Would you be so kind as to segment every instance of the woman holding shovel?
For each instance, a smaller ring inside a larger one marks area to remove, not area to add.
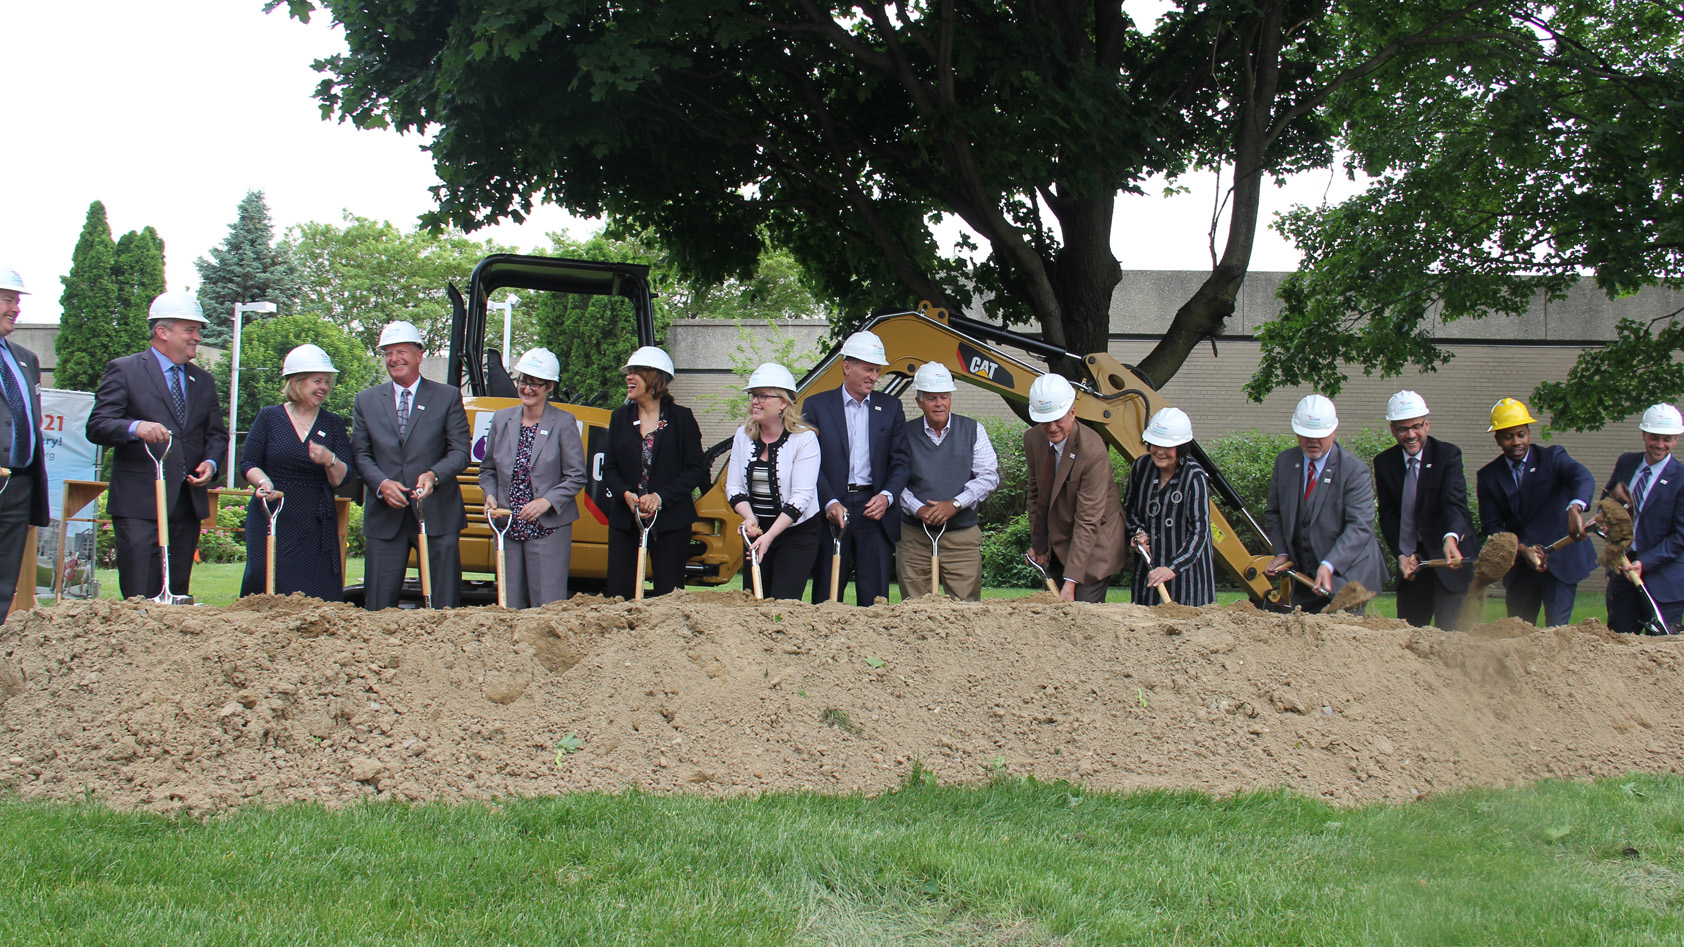
[[[478,477],[487,510],[509,510],[512,520],[505,536],[506,550],[505,600],[511,609],[535,607],[567,598],[573,522],[579,517],[575,498],[587,481],[583,445],[574,416],[547,402],[560,377],[559,359],[546,348],[529,349],[515,365],[515,381],[521,404],[498,410],[492,417]]]
[[[1168,601],[1195,606],[1213,604],[1216,599],[1209,515],[1208,477],[1197,461],[1185,454],[1185,446],[1194,439],[1189,417],[1178,408],[1164,408],[1155,414],[1142,437],[1147,446],[1147,454],[1133,461],[1124,504],[1125,528],[1138,555],[1132,583],[1132,600],[1139,604],[1159,604]]]
[[[725,487],[731,505],[743,519],[751,560],[758,556],[760,577],[766,598],[800,599],[815,562],[819,538],[817,486],[820,452],[817,435],[794,408],[796,383],[791,373],[781,365],[766,362],[753,372],[745,389],[750,394],[748,421],[734,434]],[[745,568],[745,588],[753,570]]]
[[[266,592],[270,528],[274,528],[274,593],[284,595],[298,592],[327,601],[342,601],[344,588],[334,495],[338,491],[351,489],[348,459],[352,452],[343,417],[322,408],[339,374],[324,349],[308,343],[291,350],[283,361],[285,403],[263,408],[254,419],[240,457],[239,472],[257,492],[248,508],[245,525],[248,548],[241,596]]]
[[[647,345],[634,351],[622,369],[626,384],[626,403],[611,414],[603,466],[603,480],[610,499],[606,594],[631,600],[645,581],[638,565],[640,548],[646,552],[653,580],[653,595],[662,595],[683,585],[694,513],[693,491],[707,479],[708,469],[698,424],[690,410],[675,403],[668,388],[675,375],[671,358],[662,349]]]

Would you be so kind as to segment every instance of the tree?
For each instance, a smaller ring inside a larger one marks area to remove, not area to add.
[[[260,408],[284,402],[284,378],[281,373],[285,355],[300,344],[314,343],[326,351],[339,373],[324,407],[341,415],[350,423],[355,395],[375,381],[378,367],[370,349],[335,325],[308,314],[301,313],[288,316],[278,316],[253,323],[242,330],[241,378],[237,426],[240,432],[247,431]],[[210,370],[219,392],[225,399],[230,391],[232,357],[218,359]]]
[[[113,273],[118,292],[119,333],[122,340],[121,351],[125,353],[142,350],[149,343],[148,314],[151,302],[166,290],[164,250],[164,242],[154,229],[148,225],[144,230],[128,232],[117,241]]]
[[[1430,370],[1451,357],[1433,341],[1436,322],[1524,313],[1539,295],[1556,300],[1587,275],[1612,298],[1653,286],[1684,288],[1684,66],[1684,8],[1675,2],[1621,3],[1570,1],[1539,8],[1527,19],[1540,41],[1504,47],[1515,63],[1498,57],[1473,65],[1424,57],[1386,76],[1373,94],[1336,99],[1350,170],[1374,178],[1366,192],[1338,206],[1298,209],[1281,226],[1305,253],[1304,267],[1283,286],[1284,313],[1261,332],[1265,360],[1247,392],[1258,398],[1277,385],[1307,384],[1333,395],[1346,377],[1340,361],[1392,375],[1412,366]],[[1566,383],[1544,382],[1533,391],[1534,410],[1551,411],[1555,428],[1591,429],[1684,393],[1684,369],[1674,355],[1684,346],[1683,312],[1661,294],[1649,320],[1622,320],[1613,344],[1582,354]]]
[[[116,252],[103,203],[96,200],[90,206],[73,257],[70,272],[62,280],[60,332],[56,341],[57,363],[53,383],[62,388],[89,391],[96,390],[110,359],[139,350],[125,335],[117,281],[114,275]]]
[[[202,332],[204,344],[226,348],[231,344],[233,305],[261,301],[275,302],[280,315],[292,314],[302,289],[301,276],[287,247],[273,245],[273,227],[262,191],[247,192],[238,207],[237,217],[221,247],[211,249],[211,259],[200,258],[194,262],[202,281],[197,295],[209,322]],[[246,314],[245,318],[249,323],[257,314]]]
[[[769,321],[820,319],[841,321],[841,313],[815,296],[808,275],[788,250],[770,247],[763,251],[752,276],[748,279],[728,278],[720,283],[681,283],[669,290],[673,318]]]
[[[291,227],[285,242],[302,275],[299,309],[335,323],[373,350],[385,323],[400,319],[413,322],[422,333],[428,353],[443,355],[449,340],[451,306],[445,289],[452,283],[465,291],[474,266],[485,256],[515,250],[491,241],[475,241],[458,231],[403,230],[392,223],[360,217],[346,211],[341,225],[315,221]]]
[[[1149,177],[1215,169],[1231,182],[1210,232],[1211,276],[1178,310],[1165,336],[1140,366],[1162,386],[1201,340],[1221,333],[1249,266],[1266,178],[1329,164],[1340,141],[1328,104],[1337,94],[1359,95],[1400,63],[1431,56],[1489,63],[1535,43],[1527,4],[1508,0],[1422,0],[1404,5],[1367,0],[1184,0],[1143,30],[1117,0],[823,5],[796,0],[685,0],[656,4],[605,4],[575,0],[512,0],[432,6],[401,0],[285,0],[294,17],[325,7],[345,28],[349,51],[319,62],[323,110],[355,124],[431,134],[440,206],[428,219],[471,229],[491,219],[520,218],[541,198],[590,217],[607,211],[659,234],[688,278],[747,277],[768,241],[789,249],[823,289],[853,313],[926,299],[955,310],[977,299],[992,319],[1036,325],[1047,340],[1079,354],[1105,348],[1119,265],[1110,244],[1119,193],[1140,192]],[[979,258],[941,253],[931,225],[951,215],[980,237]]]

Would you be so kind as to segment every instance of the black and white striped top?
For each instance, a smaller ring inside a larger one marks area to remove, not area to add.
[[[1204,605],[1216,602],[1209,510],[1209,488],[1206,473],[1194,459],[1183,457],[1168,484],[1162,484],[1150,455],[1144,455],[1133,461],[1124,506],[1126,543],[1140,530],[1148,535],[1154,566],[1166,565],[1177,573],[1167,585],[1170,594],[1177,604]],[[1145,585],[1149,567],[1136,555],[1131,597],[1138,604],[1159,604],[1158,590]]]

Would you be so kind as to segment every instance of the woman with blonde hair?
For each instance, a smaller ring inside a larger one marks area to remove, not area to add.
[[[327,601],[342,601],[344,584],[334,495],[355,489],[348,464],[351,448],[343,417],[322,408],[339,374],[325,351],[310,343],[290,350],[283,363],[285,402],[261,409],[251,425],[240,456],[239,473],[257,490],[246,515],[247,563],[240,592],[241,596],[265,592],[270,505],[280,505],[276,535],[275,592],[280,595],[298,592]]]
[[[791,373],[781,365],[765,362],[752,373],[745,389],[750,395],[748,421],[734,434],[726,484],[728,501],[743,519],[753,548],[747,554],[759,553],[764,594],[769,598],[801,599],[817,556],[819,537],[817,485],[820,452],[817,435],[794,408],[796,383]],[[745,589],[750,580],[745,567]]]

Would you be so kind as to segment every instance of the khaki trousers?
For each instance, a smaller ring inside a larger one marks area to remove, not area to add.
[[[941,535],[939,545],[941,581],[948,594],[965,601],[980,601],[981,585],[981,547],[982,533],[979,525],[963,529],[949,528]],[[931,591],[931,541],[920,524],[910,525],[903,519],[900,539],[896,546],[896,571],[902,598],[906,600],[927,594]]]

